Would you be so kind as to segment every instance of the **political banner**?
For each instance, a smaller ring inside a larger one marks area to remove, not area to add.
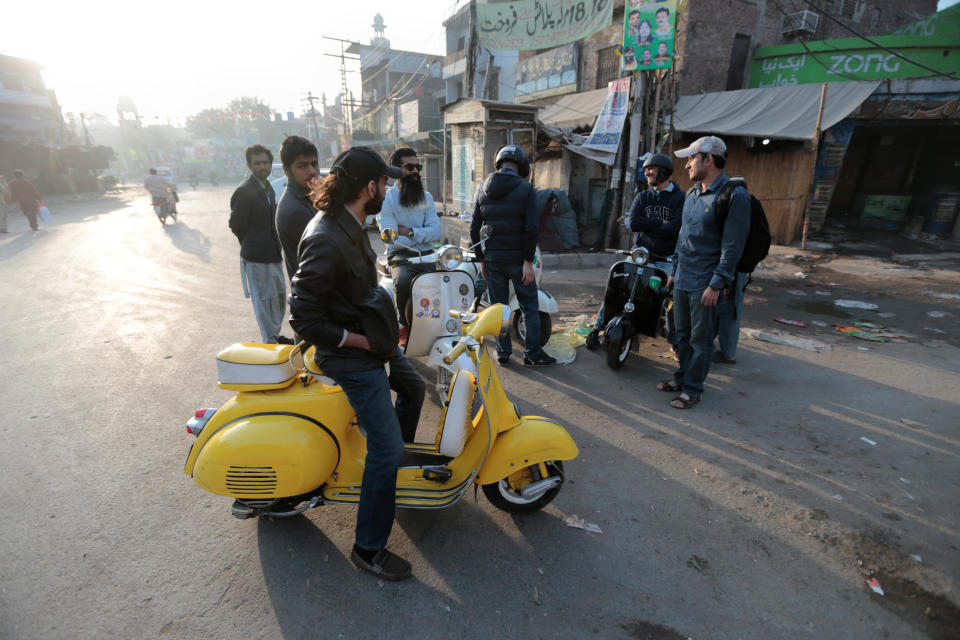
[[[550,96],[576,92],[577,88],[578,55],[578,43],[571,43],[519,61],[516,66],[516,102],[521,103]]]
[[[676,10],[677,0],[626,0],[621,66],[623,71],[662,69],[671,68],[676,32]]]
[[[480,44],[489,49],[514,49],[521,50],[544,49],[577,41],[611,25],[614,0],[515,0],[511,2],[485,3],[478,2],[476,6],[476,33]]]
[[[591,149],[615,154],[618,150],[629,103],[630,81],[630,75],[608,83],[608,92],[598,117],[584,147]]]

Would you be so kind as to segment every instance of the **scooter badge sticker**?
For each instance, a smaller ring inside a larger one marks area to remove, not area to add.
[[[466,296],[468,292],[469,288],[466,284],[461,284],[459,288],[459,292],[461,296]]]
[[[433,301],[433,306],[438,307],[440,306],[440,300],[439,298],[435,298]]]
[[[434,318],[438,318],[440,317],[440,313],[439,309],[433,309],[431,313],[431,316]]]
[[[461,301],[461,305],[464,306],[468,305],[469,304],[467,299],[466,297],[462,297]]]
[[[450,279],[450,277],[445,275],[444,277],[443,275],[443,282],[445,283],[449,283]]]
[[[420,318],[424,317],[424,312],[423,310],[419,310],[416,314],[416,317]]]
[[[430,304],[430,300],[426,298],[424,298],[420,301],[420,305],[424,308],[428,308]]]

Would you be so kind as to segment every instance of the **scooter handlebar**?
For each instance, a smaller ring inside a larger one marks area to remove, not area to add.
[[[446,364],[451,364],[473,344],[478,344],[484,335],[499,336],[504,329],[509,330],[509,320],[511,311],[508,305],[494,304],[484,310],[472,325],[467,337],[473,338],[473,340],[461,340],[442,358]]]

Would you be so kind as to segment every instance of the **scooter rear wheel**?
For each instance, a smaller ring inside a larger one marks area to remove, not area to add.
[[[535,511],[541,509],[553,500],[562,488],[563,475],[563,465],[561,461],[548,461],[544,463],[548,472],[548,478],[559,477],[561,482],[540,495],[529,498],[524,498],[521,493],[524,488],[538,481],[546,479],[541,477],[538,465],[527,467],[508,477],[503,479],[496,483],[482,485],[483,492],[489,501],[496,507],[509,513],[522,513]]]

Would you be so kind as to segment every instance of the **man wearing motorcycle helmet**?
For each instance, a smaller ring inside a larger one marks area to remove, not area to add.
[[[632,204],[626,220],[628,228],[634,233],[633,247],[646,247],[656,259],[663,260],[674,252],[681,225],[683,204],[685,196],[678,184],[670,180],[674,166],[670,156],[658,153],[649,155],[642,164],[642,170],[649,188],[638,193]],[[599,333],[604,328],[603,308],[601,304],[594,328],[586,338],[586,348],[593,350],[599,347]]]
[[[387,178],[401,178],[400,168],[390,166],[370,147],[353,147],[339,154],[327,175],[311,195],[319,213],[307,224],[298,248],[299,267],[291,283],[291,327],[315,348],[317,365],[340,386],[356,413],[359,424],[365,431],[367,445],[352,561],[361,568],[388,580],[402,580],[411,576],[411,564],[385,548],[394,520],[397,470],[404,454],[404,437],[413,438],[424,397],[425,384],[398,347],[398,328],[395,306],[388,293],[377,284],[376,257],[364,230],[365,216],[379,213],[385,195]],[[391,400],[391,389],[398,391],[396,405]],[[389,376],[384,368],[389,361]]]
[[[548,366],[556,364],[556,359],[545,353],[539,343],[540,325],[538,292],[534,274],[533,261],[538,240],[538,213],[536,205],[536,190],[525,179],[529,174],[529,162],[525,153],[519,146],[509,145],[499,149],[495,159],[496,172],[488,176],[477,190],[470,232],[472,244],[476,245],[482,273],[488,284],[491,302],[509,304],[509,285],[512,281],[526,328],[526,342],[523,360],[525,366]],[[498,337],[498,360],[501,365],[508,365],[512,349],[509,336]],[[484,244],[480,245],[480,228],[487,224],[493,229]]]

